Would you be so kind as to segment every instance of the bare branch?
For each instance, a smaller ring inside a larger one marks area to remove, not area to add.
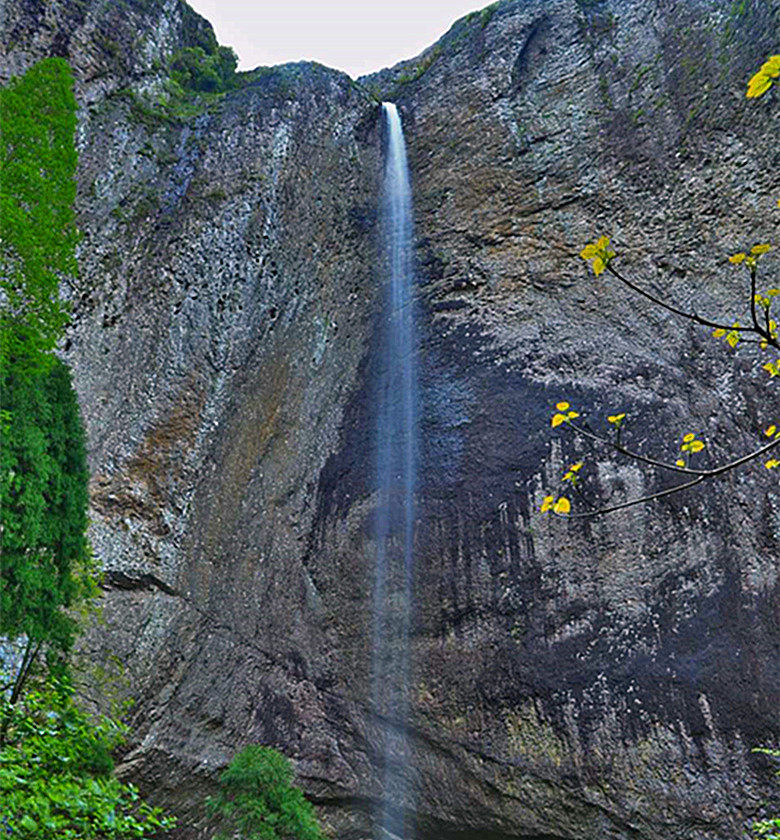
[[[599,435],[584,427],[570,421],[567,425],[583,436],[599,442],[613,449],[628,458],[671,471],[687,475],[697,476],[705,478],[713,478],[729,470],[734,469],[768,452],[780,444],[780,437],[736,460],[709,470],[689,468],[654,459],[628,449],[619,443]]]
[[[710,470],[691,470],[651,459],[626,449],[612,441],[575,426],[570,422],[575,431],[605,444],[629,458],[682,473],[697,476],[692,480],[675,486],[662,491],[644,496],[616,505],[576,514],[554,514],[563,519],[574,519],[591,517],[616,511],[646,502],[655,500],[692,487],[705,481],[716,478],[731,470],[739,467],[767,453],[780,444],[780,435],[765,445],[737,459]]]
[[[756,302],[755,300],[757,292],[756,277],[757,270],[755,264],[750,268],[751,280],[750,303],[751,316],[754,327],[754,331],[765,337],[763,329],[759,326],[756,308]]]
[[[691,313],[669,304],[637,285],[617,271],[611,263],[606,266],[606,270],[626,285],[633,291],[644,297],[659,306],[674,314],[711,328],[729,330],[733,329],[733,325],[728,325],[713,321],[703,318],[695,313]],[[745,328],[751,331],[753,331],[749,328]]]
[[[695,313],[688,312],[666,302],[634,283],[614,268],[612,264],[608,263],[605,268],[609,272],[632,290],[657,305],[678,316],[685,318],[703,326],[731,331],[735,326],[710,320],[702,317]],[[756,281],[757,270],[754,265],[751,269],[751,299],[750,303],[753,326],[739,327],[739,331],[754,333],[758,335],[770,345],[780,349],[780,343],[772,337],[767,318],[767,325],[766,330],[759,324],[755,309]],[[742,343],[759,343],[761,342],[741,339]]]
[[[566,515],[556,514],[559,518],[568,519],[572,519],[587,518],[612,512],[664,497],[694,486],[706,480],[707,476],[700,476],[692,481],[677,485],[673,487],[657,493],[645,496],[606,508],[602,508],[594,511]]]

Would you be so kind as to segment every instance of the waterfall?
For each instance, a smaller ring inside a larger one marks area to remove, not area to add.
[[[409,763],[407,729],[410,683],[410,634],[415,502],[417,427],[417,389],[412,242],[413,230],[411,193],[405,145],[400,117],[394,103],[382,104],[387,132],[387,157],[383,189],[382,264],[385,281],[385,296],[379,340],[381,344],[381,365],[377,379],[376,473],[378,494],[376,514],[376,546],[373,615],[373,703],[378,719],[383,721],[384,741],[382,748],[382,804],[377,815],[375,837],[411,839],[411,830],[405,823],[413,791],[409,783]]]

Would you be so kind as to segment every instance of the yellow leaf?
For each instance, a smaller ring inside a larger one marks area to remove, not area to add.
[[[773,55],[761,66],[760,71],[771,77],[776,78],[780,77],[780,55]]]
[[[581,469],[584,464],[584,462],[578,462],[572,465],[571,465],[569,469],[573,472],[577,472]]]
[[[598,246],[594,243],[588,243],[583,249],[580,253],[581,258],[588,260],[592,259],[596,256],[598,252]]]
[[[545,497],[543,501],[540,509],[542,513],[546,512],[552,508],[554,501],[554,497],[551,495]]]
[[[693,452],[698,452],[704,449],[706,445],[702,441],[698,440],[694,440],[690,445],[690,450]]]
[[[566,402],[558,402],[555,407],[559,411],[565,411],[570,408],[570,403]]]
[[[745,259],[747,255],[744,253],[738,253],[729,257],[729,262],[734,264],[738,264],[742,263]]]
[[[761,255],[769,251],[772,247],[768,244],[757,244],[751,248],[751,254],[756,255]]]
[[[554,513],[559,514],[567,514],[571,511],[571,506],[569,500],[565,497],[560,497],[556,503],[553,509]]]
[[[683,438],[684,443],[685,442],[689,442],[694,440],[695,438],[695,434],[693,433],[686,433]]]
[[[610,243],[610,238],[603,236],[599,238],[595,246],[600,250],[607,250]]]
[[[558,413],[552,417],[551,424],[554,429],[563,423],[566,422],[567,418],[565,415]]]
[[[727,343],[733,348],[735,348],[739,341],[739,336],[736,332],[732,332],[728,334],[726,339]]]
[[[712,333],[713,337],[717,338],[721,338],[722,337],[726,334],[726,330],[721,328],[718,328]]]
[[[595,276],[599,276],[605,269],[605,263],[603,259],[598,255],[593,261],[592,265]]]
[[[775,459],[771,459],[766,462],[765,463],[765,467],[768,469],[772,469],[777,467],[780,466],[780,461],[779,461]]]
[[[683,459],[679,459],[675,462],[678,467],[685,467],[685,462]]]
[[[773,424],[765,430],[764,434],[768,437],[772,437],[775,433],[777,429],[776,425]]]
[[[567,419],[571,420],[576,418],[580,416],[579,412],[573,411],[569,411],[567,415]]]
[[[746,95],[747,98],[757,98],[764,94],[772,85],[772,78],[760,70],[749,81],[748,89]]]

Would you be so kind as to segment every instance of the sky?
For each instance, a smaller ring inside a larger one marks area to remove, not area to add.
[[[386,67],[415,56],[445,33],[454,21],[471,11],[489,4],[489,0],[326,0],[188,0],[190,6],[212,23],[220,43],[234,48],[240,59],[239,69],[246,70],[259,66],[302,60],[312,60],[344,71],[354,78]]]

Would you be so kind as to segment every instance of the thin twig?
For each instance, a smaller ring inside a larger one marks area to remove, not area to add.
[[[607,444],[628,457],[658,466],[662,466],[678,472],[696,475],[693,480],[653,494],[648,495],[616,505],[587,512],[572,514],[555,514],[561,518],[566,519],[584,518],[612,512],[657,499],[692,487],[704,481],[718,477],[725,473],[765,454],[780,444],[780,435],[764,446],[735,460],[714,469],[697,471],[681,468],[652,460],[619,447],[611,441],[592,435],[587,435]]]
[[[692,487],[706,480],[708,476],[700,476],[692,481],[669,488],[663,491],[609,507],[600,509],[593,511],[574,514],[555,514],[561,518],[568,519],[586,518],[608,513],[627,508],[642,503],[655,500]]]
[[[702,325],[718,329],[732,330],[734,325],[726,325],[703,318],[697,314],[688,312],[669,304],[637,285],[621,274],[610,264],[605,267],[610,273],[634,291],[659,306],[677,315],[693,321]]]
[[[751,289],[750,298],[751,316],[755,331],[766,338],[763,329],[759,326],[756,308],[756,303],[755,299],[757,294],[756,287],[756,276],[757,270],[755,265],[750,268],[751,280]]]
[[[715,477],[729,470],[737,467],[771,450],[780,443],[779,437],[760,448],[727,464],[708,470],[683,467],[654,459],[628,449],[616,442],[612,441],[569,421],[568,425],[578,433],[608,446],[626,457],[677,473],[708,478]]]

